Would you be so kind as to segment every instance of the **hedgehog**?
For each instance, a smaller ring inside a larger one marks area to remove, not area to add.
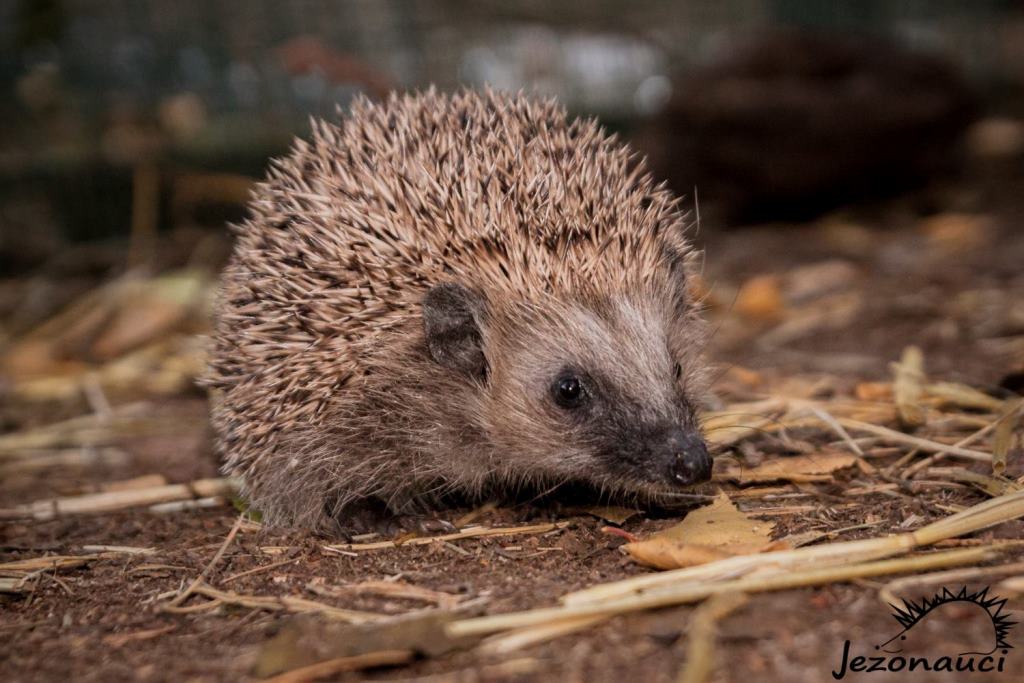
[[[240,477],[243,496],[269,524],[323,530],[359,528],[364,511],[393,518],[423,514],[453,500],[492,500],[581,486],[598,500],[657,506],[676,500],[710,477],[711,461],[697,418],[706,389],[705,328],[694,284],[696,258],[681,202],[647,173],[645,162],[592,120],[572,118],[557,102],[488,90],[441,94],[433,89],[372,102],[359,98],[337,122],[313,120],[311,138],[296,141],[286,157],[272,161],[264,181],[256,185],[221,284],[206,383],[212,393],[212,422],[226,473]]]

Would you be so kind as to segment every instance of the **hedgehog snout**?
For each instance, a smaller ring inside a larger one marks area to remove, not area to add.
[[[658,462],[662,463],[669,480],[677,485],[687,486],[704,482],[711,479],[712,459],[702,437],[679,427],[671,427],[660,434],[655,442],[651,444],[651,450]]]

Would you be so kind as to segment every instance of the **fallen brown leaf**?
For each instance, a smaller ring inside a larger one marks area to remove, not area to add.
[[[638,542],[626,544],[625,548],[636,561],[662,569],[670,569],[701,564],[731,556],[757,553],[776,548],[771,540],[774,523],[750,518],[736,508],[724,491],[709,506],[693,511],[680,523]]]
[[[774,275],[761,275],[752,278],[743,284],[738,293],[733,309],[739,314],[750,319],[759,320],[777,320],[783,316],[784,304],[779,277]]]
[[[584,512],[597,518],[616,525],[621,525],[628,520],[636,515],[641,514],[639,510],[628,508],[612,506],[593,506],[584,509]]]
[[[762,373],[740,366],[732,366],[725,372],[724,379],[734,380],[749,387],[757,387],[763,384],[764,380]]]
[[[864,401],[889,401],[893,399],[893,388],[890,383],[882,382],[862,382],[857,385],[854,392],[857,399]]]

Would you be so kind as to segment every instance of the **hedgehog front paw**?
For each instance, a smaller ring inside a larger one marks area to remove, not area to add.
[[[396,514],[390,510],[384,502],[376,499],[365,499],[349,503],[331,518],[334,524],[334,533],[350,542],[353,537],[369,534],[377,534],[387,539],[411,533],[426,535],[453,533],[458,530],[451,522],[432,516],[409,514]]]

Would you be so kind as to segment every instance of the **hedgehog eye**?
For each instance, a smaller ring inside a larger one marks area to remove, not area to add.
[[[682,373],[682,369],[680,363],[676,362],[673,367],[674,378],[678,381],[681,377]]]
[[[553,397],[556,403],[561,407],[567,409],[577,408],[583,401],[585,396],[584,386],[578,376],[572,375],[563,375],[556,380],[552,388]]]

